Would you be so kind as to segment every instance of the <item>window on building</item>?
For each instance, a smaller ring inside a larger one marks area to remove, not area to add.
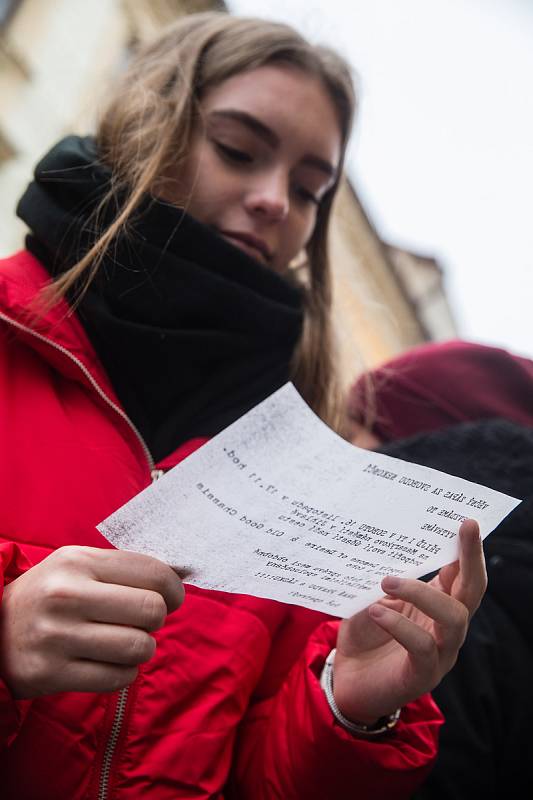
[[[0,0],[0,29],[5,26],[15,11],[21,0]]]

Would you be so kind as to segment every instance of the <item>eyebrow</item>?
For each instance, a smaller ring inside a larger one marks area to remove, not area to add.
[[[280,144],[280,139],[276,133],[254,116],[246,112],[232,109],[210,111],[208,116],[218,118],[234,120],[242,124],[274,149],[278,148]],[[300,162],[305,165],[316,168],[331,178],[337,178],[337,170],[331,163],[320,157],[313,154],[306,154]]]

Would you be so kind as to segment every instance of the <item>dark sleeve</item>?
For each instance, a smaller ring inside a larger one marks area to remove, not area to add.
[[[529,734],[533,712],[533,694],[529,688],[533,670],[533,653],[514,622],[491,595],[487,594],[471,623],[468,634],[455,666],[432,694],[446,719],[441,731],[438,757],[430,776],[414,796],[418,800],[467,800],[523,796],[522,786],[528,781],[533,757],[532,738]]]

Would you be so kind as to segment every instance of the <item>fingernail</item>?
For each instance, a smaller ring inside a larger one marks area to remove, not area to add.
[[[386,609],[382,606],[376,604],[369,607],[369,614],[373,617],[378,618],[376,617],[381,617],[385,612]]]
[[[179,567],[172,565],[170,565],[172,569],[181,580],[185,580],[193,575],[194,573],[193,569],[185,567],[186,568]]]
[[[382,582],[382,586],[385,591],[389,592],[393,592],[399,589],[401,582],[399,578],[392,576],[386,576]]]

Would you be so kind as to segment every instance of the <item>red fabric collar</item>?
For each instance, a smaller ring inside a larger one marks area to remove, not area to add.
[[[13,321],[31,330],[60,347],[65,349],[83,365],[100,387],[115,404],[120,405],[113,388],[77,315],[71,311],[66,301],[62,300],[42,316],[38,315],[32,307],[31,303],[40,290],[50,281],[49,273],[33,255],[27,251],[23,250],[6,259],[0,259],[0,312]],[[21,330],[20,335],[26,337],[28,342],[51,362],[63,374],[68,374],[75,379],[84,381],[83,373],[70,360],[63,357],[59,351],[54,351],[31,333],[25,333]]]

